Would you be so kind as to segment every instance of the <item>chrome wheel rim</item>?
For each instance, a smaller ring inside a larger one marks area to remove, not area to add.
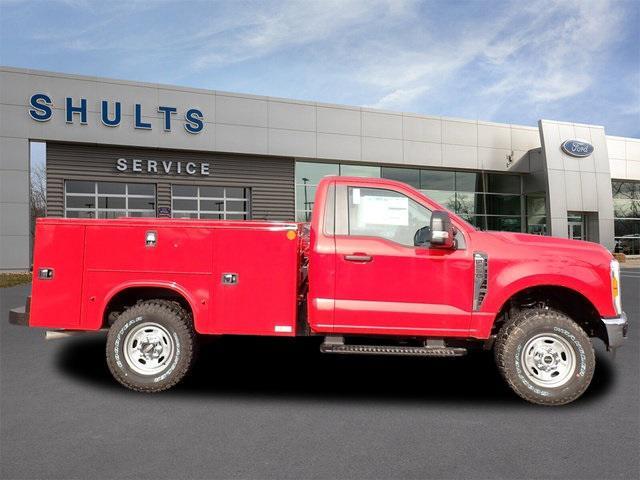
[[[127,335],[124,342],[124,357],[127,364],[132,370],[141,375],[154,375],[162,371],[169,365],[175,354],[174,340],[166,328],[154,322],[144,322],[133,328]]]
[[[556,388],[564,385],[571,379],[576,369],[576,353],[568,341],[559,335],[551,333],[546,333],[535,336],[528,341],[522,351],[521,360],[525,374],[530,381],[539,387],[550,388]]]

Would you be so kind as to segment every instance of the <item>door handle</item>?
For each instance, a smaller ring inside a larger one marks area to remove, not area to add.
[[[345,260],[355,262],[369,262],[371,261],[373,257],[369,255],[363,254],[354,254],[350,255],[345,255],[344,258]]]

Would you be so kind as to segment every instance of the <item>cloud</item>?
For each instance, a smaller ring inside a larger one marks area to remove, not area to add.
[[[516,35],[513,43],[508,35],[489,47],[489,58],[494,62],[495,74],[501,79],[487,87],[484,93],[490,95],[500,94],[504,97],[517,94],[534,103],[549,102],[572,97],[586,90],[592,85],[594,67],[602,50],[614,41],[618,33],[622,17],[620,10],[608,0],[595,0],[588,2],[543,2],[538,5],[540,13],[536,19]]]
[[[274,4],[256,4],[250,10],[242,9],[234,11],[235,21],[226,24],[224,28],[206,29],[197,33],[198,39],[206,44],[215,44],[216,52],[205,51],[195,56],[192,64],[197,70],[259,58],[277,51],[297,46],[326,41],[332,42],[334,36],[366,24],[380,17],[388,19],[404,15],[412,2],[400,0],[327,0],[321,2],[293,0]]]
[[[428,90],[428,86],[419,86],[412,88],[399,88],[394,90],[377,101],[375,104],[369,105],[369,107],[374,108],[387,109],[395,107],[399,105],[405,105],[409,104]]]
[[[423,93],[450,83],[466,83],[456,76],[469,75],[463,71],[470,69],[478,87],[477,95],[488,98],[498,98],[505,102],[511,101],[511,97],[518,96],[520,102],[543,104],[573,97],[585,91],[593,84],[595,67],[600,54],[616,40],[622,19],[622,13],[617,5],[607,0],[595,0],[590,2],[544,1],[532,3],[525,7],[518,3],[501,12],[497,17],[487,16],[474,19],[475,27],[462,20],[452,32],[437,41],[418,42],[411,47],[394,45],[387,49],[388,59],[379,59],[366,67],[360,81],[382,88],[381,96],[373,105],[389,108],[403,108],[411,104]],[[393,55],[394,48],[399,54]]]

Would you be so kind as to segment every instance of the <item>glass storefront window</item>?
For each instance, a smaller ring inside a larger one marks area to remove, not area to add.
[[[96,205],[96,200],[95,195],[87,196],[72,196],[68,194],[66,200],[66,206],[67,210],[79,208],[86,209],[94,209]]]
[[[526,209],[527,229],[527,233],[541,235],[547,235],[546,208],[546,195],[542,192],[541,192],[526,195]]]
[[[324,176],[331,175],[339,175],[339,165],[337,164],[322,163],[302,162],[297,162],[295,168],[295,181],[296,185],[305,184],[317,185]]]
[[[65,212],[65,218],[96,218],[96,214],[95,210],[89,210],[85,211],[81,210],[69,210]]]
[[[300,212],[300,215],[296,215],[296,220],[305,222],[310,220],[315,198],[316,186],[307,184],[305,185],[297,185],[295,198],[296,204],[296,212]]]
[[[521,232],[521,217],[491,216],[487,216],[487,230],[494,230],[516,232]]]
[[[523,231],[524,226],[531,224],[532,228],[526,227],[528,231],[546,233],[544,193],[540,200],[532,201],[532,208],[527,207],[528,216],[537,216],[526,224],[523,209],[522,180],[520,175],[432,169],[426,169],[364,165],[296,162],[296,182],[295,208],[297,221],[308,222],[311,218],[317,184],[324,175],[343,175],[369,177],[379,177],[400,181],[420,190],[426,195],[447,209],[460,215],[478,228],[485,229],[499,229],[511,231]]]
[[[455,195],[455,204],[453,210],[455,213],[468,215],[472,215],[480,211],[480,208],[476,205],[482,199],[482,195],[473,193],[465,192],[461,192],[457,191]]]
[[[450,171],[428,170],[422,170],[420,173],[420,188],[424,190],[455,191],[455,172]]]
[[[521,217],[517,216],[502,216],[480,215],[473,215],[461,214],[460,216],[476,228],[480,230],[493,230],[517,232],[521,232],[522,222]]]
[[[65,218],[116,218],[125,216],[134,217],[156,217],[156,193],[154,184],[145,184],[67,180],[65,184]]]
[[[296,162],[295,169],[295,211],[296,221],[302,222],[306,222],[310,221],[314,200],[316,187],[322,178],[328,175],[340,175],[340,164],[306,162]]]
[[[572,212],[567,212],[567,218],[568,222],[571,222],[584,223],[584,215],[580,213]]]
[[[480,212],[492,215],[521,215],[521,195],[503,195],[485,194],[486,212],[485,207],[481,201],[480,203],[481,207]]]
[[[192,197],[197,196],[198,187],[189,185],[172,185],[172,195],[178,197]]]
[[[382,177],[388,179],[399,181],[407,184],[417,189],[421,188],[420,187],[420,170],[416,169],[403,168],[391,167],[382,167]]]
[[[640,255],[640,182],[636,181],[626,181],[612,180],[612,191],[614,208],[615,251],[624,253],[628,255]]]
[[[102,209],[126,209],[126,199],[122,197],[116,197],[111,196],[107,197],[98,197],[98,207]],[[138,208],[131,204],[134,199],[130,199],[130,206],[132,208]],[[135,199],[136,200],[140,199]]]
[[[241,187],[221,187],[172,185],[172,217],[177,218],[212,219],[234,219],[245,220],[250,218],[250,189]]]
[[[528,216],[537,216],[546,215],[546,197],[543,195],[527,195],[526,206]]]
[[[487,191],[491,193],[517,194],[521,194],[521,178],[519,175],[499,174],[490,174],[487,175],[488,183]]]
[[[126,184],[122,183],[112,182],[98,182],[98,194],[111,194],[122,195],[126,193]],[[134,190],[133,184],[131,184],[131,189]],[[131,193],[135,193],[133,190]]]
[[[546,216],[528,216],[527,219],[527,233],[541,235],[546,235],[547,231]]]
[[[381,167],[376,166],[362,165],[341,164],[339,169],[342,176],[355,176],[360,177],[379,178],[381,175]]]
[[[613,200],[614,204],[614,218],[640,218],[640,200],[630,199],[624,199],[616,198]]]
[[[612,193],[614,199],[619,199],[640,200],[640,182],[634,181],[622,181],[612,180]]]
[[[427,190],[421,190],[421,192],[444,207],[452,211],[455,211],[456,203],[456,193],[453,191]]]
[[[640,255],[640,219],[614,219],[615,230],[616,250],[617,251],[624,253],[628,255]]]
[[[455,177],[455,187],[457,191],[469,192],[480,192],[484,191],[483,186],[482,177],[482,173],[470,172],[456,172]]]

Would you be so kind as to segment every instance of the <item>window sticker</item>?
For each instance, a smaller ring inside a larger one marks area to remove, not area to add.
[[[361,197],[360,217],[360,225],[385,225],[408,226],[409,222],[409,202],[407,197],[377,196],[367,196]]]
[[[361,196],[360,195],[360,189],[358,188],[354,188],[352,191],[352,200],[354,205],[359,205],[360,203]]]

